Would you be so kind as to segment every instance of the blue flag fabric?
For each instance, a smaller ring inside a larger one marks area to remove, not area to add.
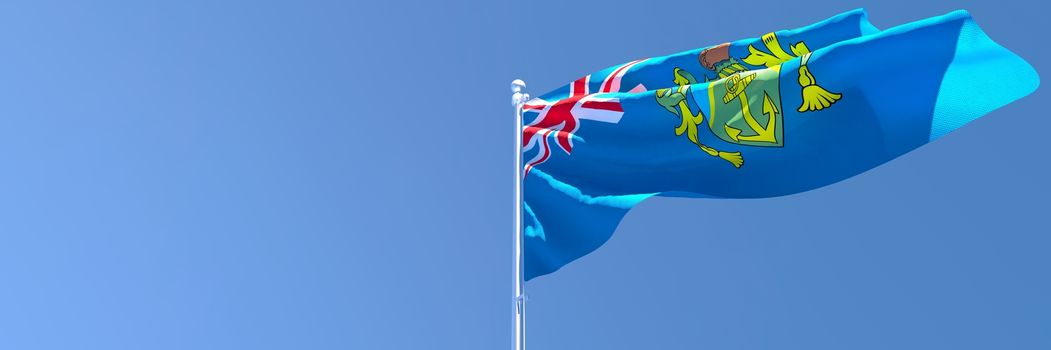
[[[777,31],[737,50],[731,45],[727,53],[698,50],[695,65],[665,65],[645,71],[646,77],[636,77],[634,69],[626,69],[621,80],[634,82],[664,73],[671,85],[651,91],[604,92],[598,82],[584,79],[530,101],[524,107],[523,149],[525,164],[523,224],[525,279],[531,279],[554,271],[592,251],[607,241],[628,209],[654,195],[714,198],[756,198],[788,195],[824,186],[857,175],[936,139],[989,112],[1033,92],[1040,80],[1029,63],[992,41],[964,10],[858,36],[819,47],[803,40],[784,40]]]
[[[669,55],[635,60],[630,62],[606,68],[585,76],[591,92],[637,92],[670,86],[674,84],[668,72],[676,67],[693,72],[700,81],[714,80],[737,71],[760,68],[765,68],[764,63],[772,59],[777,61],[778,56],[755,56],[752,60],[742,62],[741,58],[747,57],[751,51],[766,47],[765,40],[777,40],[787,48],[775,53],[787,57],[792,57],[791,50],[810,50],[820,48],[842,41],[878,32],[876,28],[869,22],[867,12],[863,9],[856,9],[801,28],[777,31],[760,38],[743,39],[703,48],[685,51]],[[545,99],[558,99],[568,97],[573,84],[568,84],[545,95]]]

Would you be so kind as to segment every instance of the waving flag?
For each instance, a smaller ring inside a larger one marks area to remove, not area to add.
[[[599,247],[609,238],[625,213],[639,202],[656,194],[712,198],[754,198],[786,195],[825,186],[861,173],[936,139],[993,110],[1033,92],[1040,82],[1031,65],[991,40],[963,10],[877,32],[865,29],[864,21],[854,21],[840,42],[823,41],[805,36],[835,37],[813,26],[799,33],[774,32],[760,38],[711,47],[677,58],[645,60],[595,73],[525,104],[523,150],[528,160],[524,186],[525,279],[531,279],[554,271]],[[863,12],[851,12],[822,23],[836,27],[852,15],[863,19]],[[549,151],[555,144],[562,152]]]

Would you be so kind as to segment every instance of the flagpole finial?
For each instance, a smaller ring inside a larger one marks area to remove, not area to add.
[[[511,84],[511,89],[513,93],[512,102],[513,106],[518,107],[526,102],[529,98],[529,94],[522,92],[526,86],[524,81],[520,79],[514,79]]]

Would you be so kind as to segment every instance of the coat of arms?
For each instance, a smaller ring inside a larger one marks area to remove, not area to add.
[[[783,115],[781,105],[780,77],[781,63],[799,57],[801,62],[798,71],[798,82],[801,86],[802,104],[796,111],[800,112],[817,111],[829,107],[841,98],[841,94],[828,91],[819,85],[807,66],[810,55],[809,49],[803,41],[790,46],[791,54],[783,50],[774,32],[761,37],[766,51],[760,50],[749,44],[749,55],[740,61],[729,56],[729,44],[723,44],[703,50],[697,57],[702,67],[715,73],[717,77],[705,86],[709,103],[708,130],[723,141],[739,145],[763,147],[780,147],[784,146]],[[690,106],[687,95],[692,86],[699,81],[685,69],[675,68],[673,72],[675,88],[667,88],[656,91],[656,102],[680,119],[680,125],[674,129],[677,136],[686,134],[688,139],[709,155],[720,158],[739,168],[743,165],[744,159],[740,152],[726,152],[701,143],[698,138],[698,126],[704,124],[705,116],[698,106],[696,114]],[[754,66],[762,66],[767,68],[749,71],[741,62]]]

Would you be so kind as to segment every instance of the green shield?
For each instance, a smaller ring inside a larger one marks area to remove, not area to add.
[[[779,85],[779,65],[769,69],[741,72],[713,82],[708,87],[710,106],[709,128],[716,136],[725,141],[742,145],[768,147],[783,147],[783,123]]]

